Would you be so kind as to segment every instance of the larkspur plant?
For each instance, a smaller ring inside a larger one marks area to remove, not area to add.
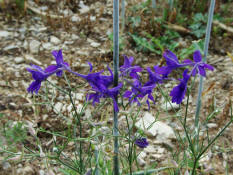
[[[51,76],[56,74],[57,77],[62,77],[64,73],[62,72],[66,71],[78,77],[83,79],[89,83],[90,88],[86,96],[86,101],[91,101],[93,106],[102,101],[102,99],[108,98],[112,99],[114,108],[117,113],[120,109],[119,104],[125,104],[123,103],[118,103],[116,99],[119,94],[124,98],[128,99],[128,102],[126,106],[135,103],[140,107],[144,98],[148,106],[148,110],[150,110],[150,102],[156,103],[153,93],[155,89],[158,85],[174,79],[170,77],[172,72],[177,69],[183,70],[183,77],[177,81],[181,82],[171,90],[170,94],[172,101],[178,104],[181,104],[185,96],[189,80],[193,77],[198,75],[205,77],[206,75],[206,69],[213,70],[213,67],[203,62],[201,54],[199,50],[195,51],[193,55],[193,61],[187,59],[180,63],[176,55],[169,50],[167,50],[162,54],[166,61],[166,66],[159,67],[157,64],[153,68],[147,67],[146,70],[137,65],[133,65],[134,58],[124,55],[124,63],[120,68],[119,81],[118,85],[114,88],[114,77],[112,69],[108,66],[107,68],[109,73],[107,76],[104,70],[97,72],[93,72],[93,65],[89,62],[88,62],[90,69],[88,74],[81,74],[72,70],[68,63],[64,62],[62,50],[57,51],[53,51],[52,54],[55,57],[56,65],[50,65],[44,69],[38,66],[32,65],[26,70],[31,73],[34,81],[30,84],[27,90],[30,93],[38,94],[38,92],[41,87],[41,83],[47,80]],[[133,142],[138,147],[142,149],[148,146],[149,144],[146,138],[139,135]],[[143,83],[142,72],[148,72],[148,80]],[[130,165],[130,172],[132,172],[132,161],[135,160],[131,158],[132,154],[129,154]],[[71,93],[68,93],[74,109],[75,109],[75,105],[72,100]],[[82,129],[80,117],[78,121],[81,130]],[[82,158],[80,153],[80,167],[82,165]],[[82,167],[78,170],[82,175],[83,169]],[[82,143],[80,140],[80,152],[82,148]],[[77,111],[76,112],[76,116],[78,116]],[[131,136],[129,132],[129,139]],[[130,148],[132,152],[132,146]]]
[[[31,93],[35,92],[37,94],[41,86],[41,83],[54,74],[61,78],[62,72],[66,70],[71,73],[86,80],[92,88],[89,90],[93,92],[88,93],[86,97],[88,101],[92,100],[92,104],[99,103],[101,98],[112,98],[114,105],[114,110],[117,111],[119,110],[118,104],[115,100],[115,98],[119,93],[122,88],[125,80],[127,85],[129,85],[128,89],[131,89],[125,91],[123,97],[128,98],[130,103],[136,103],[141,106],[140,100],[147,97],[146,101],[150,110],[150,104],[149,100],[155,103],[155,100],[153,96],[153,90],[157,84],[162,84],[164,79],[168,79],[168,75],[175,69],[189,66],[191,69],[190,73],[188,73],[189,69],[185,69],[183,75],[183,79],[179,79],[180,84],[174,87],[170,94],[172,98],[172,102],[176,102],[177,104],[181,104],[182,100],[184,99],[187,88],[188,81],[191,76],[195,76],[198,74],[201,76],[205,77],[206,73],[205,69],[213,70],[212,66],[203,62],[201,54],[199,50],[195,51],[193,55],[194,62],[188,59],[184,60],[183,63],[179,63],[177,56],[169,50],[166,50],[163,55],[166,61],[167,66],[160,67],[156,65],[153,72],[150,67],[146,68],[149,75],[149,79],[143,86],[142,79],[137,72],[142,72],[143,69],[139,66],[133,66],[133,57],[124,56],[124,64],[120,68],[120,76],[122,81],[117,87],[113,87],[113,73],[110,67],[108,67],[109,75],[103,75],[104,70],[92,74],[93,66],[89,61],[88,63],[90,67],[90,72],[86,75],[75,72],[70,69],[68,63],[64,62],[62,52],[61,50],[57,51],[52,52],[56,60],[57,65],[50,65],[44,70],[40,67],[35,65],[31,65],[31,68],[26,68],[31,73],[34,80],[30,85],[27,90]]]

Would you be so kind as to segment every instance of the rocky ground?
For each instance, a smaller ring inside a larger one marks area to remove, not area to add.
[[[68,98],[57,92],[51,96],[55,97],[51,106],[46,107],[33,105],[36,99],[43,99],[43,97],[34,97],[28,94],[26,90],[31,81],[31,76],[26,70],[30,63],[45,67],[54,63],[54,59],[51,54],[52,50],[62,49],[65,61],[69,63],[73,70],[86,74],[89,70],[88,61],[92,62],[95,70],[100,70],[112,64],[111,42],[108,36],[112,31],[112,1],[108,0],[94,1],[80,1],[75,8],[61,2],[57,4],[55,0],[50,0],[45,3],[42,2],[38,4],[32,1],[28,1],[28,10],[27,14],[19,17],[11,15],[11,11],[2,10],[0,14],[0,113],[4,114],[3,124],[8,120],[25,122],[25,127],[32,126],[35,128],[42,127],[47,130],[60,131],[66,129],[66,122],[72,121],[71,117],[72,107],[68,102]],[[205,82],[205,90],[203,94],[203,100],[201,120],[214,110],[219,110],[218,114],[208,125],[210,136],[214,136],[218,131],[229,120],[230,102],[233,98],[233,85],[232,58],[227,54],[227,50],[233,56],[233,39],[224,40],[220,36],[211,41],[210,52],[207,62],[215,67],[214,72],[208,72]],[[142,124],[143,120],[150,125],[159,110],[158,122],[154,123],[150,129],[146,133],[148,137],[150,145],[142,151],[138,159],[140,166],[156,164],[163,166],[171,164],[172,151],[178,149],[178,143],[174,134],[183,130],[170,107],[164,101],[158,94],[157,102],[148,113],[147,106],[143,107],[139,115],[141,119],[137,122],[136,126],[143,129]],[[203,168],[203,174],[224,174],[228,165],[229,174],[233,173],[233,142],[232,138],[233,126],[231,125],[222,136],[207,153],[205,157],[200,161]],[[17,161],[4,161],[4,155],[0,155],[1,164],[0,169],[0,174],[36,174],[43,175],[62,174],[59,170],[59,165],[46,163],[46,159],[40,158],[40,159]],[[134,56],[136,63],[145,68],[157,64],[161,62],[161,58],[153,54],[146,54],[138,52],[130,43],[130,39],[120,54],[126,54],[129,56]],[[106,105],[102,112],[93,113],[94,108],[90,106],[85,113],[84,119],[90,118],[94,121],[103,125],[100,130],[107,133],[111,132],[110,128],[112,120],[109,116],[112,111]],[[192,128],[193,124],[196,103],[197,85],[191,95],[188,122]],[[43,149],[48,150],[52,147],[51,144],[52,137],[40,133],[39,137],[41,141]],[[81,110],[85,97],[85,91],[81,90],[74,94],[77,107]],[[125,129],[125,111],[119,113],[120,128]],[[55,77],[49,80],[64,87],[64,81]],[[68,75],[72,81],[71,85],[75,85],[83,82]],[[174,87],[175,83],[170,83],[165,86],[168,93]],[[178,106],[174,105],[174,109],[182,111],[185,105]],[[187,38],[183,37],[178,41],[182,42],[186,42]],[[61,117],[65,117],[69,120],[64,122]],[[122,55],[120,57],[120,64],[123,60]],[[21,148],[20,144],[16,148]],[[201,137],[205,138],[204,133]],[[54,5],[56,8],[51,9]]]

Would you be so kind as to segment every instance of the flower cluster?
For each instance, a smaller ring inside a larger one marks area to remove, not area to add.
[[[38,66],[34,65],[27,69],[32,75],[33,81],[28,88],[28,92],[37,94],[41,86],[41,83],[46,80],[50,76],[54,74],[61,78],[63,71],[67,71],[87,81],[91,87],[89,92],[86,97],[87,100],[92,102],[93,105],[100,102],[100,98],[112,98],[115,112],[119,110],[117,102],[117,97],[122,89],[127,89],[122,93],[124,98],[128,98],[129,103],[136,103],[141,106],[141,100],[145,98],[149,109],[150,109],[150,102],[156,103],[153,94],[153,90],[158,84],[162,84],[164,80],[168,80],[171,72],[179,68],[188,67],[184,70],[182,79],[178,79],[180,83],[171,90],[170,95],[174,103],[180,104],[184,98],[187,90],[187,85],[189,80],[191,76],[199,75],[205,77],[206,75],[206,69],[213,70],[213,67],[203,62],[201,54],[199,50],[195,51],[193,55],[193,61],[187,59],[180,63],[176,55],[167,49],[163,54],[166,61],[166,66],[158,67],[160,66],[154,66],[152,70],[149,66],[146,70],[148,73],[148,82],[143,83],[141,79],[140,74],[143,70],[139,65],[133,65],[134,58],[130,57],[124,56],[124,64],[120,68],[120,72],[119,77],[121,81],[119,82],[118,86],[114,87],[113,78],[113,73],[110,67],[108,67],[109,75],[103,75],[104,70],[97,72],[93,72],[93,66],[89,61],[88,63],[90,67],[90,72],[86,75],[82,74],[72,71],[68,64],[63,59],[62,50],[57,51],[53,51],[52,54],[55,58],[56,62],[56,65],[51,65],[44,69]]]
[[[52,53],[55,58],[56,62],[56,65],[51,65],[49,66],[44,70],[40,67],[36,65],[31,65],[31,67],[26,69],[32,74],[32,77],[34,80],[30,85],[27,90],[29,92],[33,94],[34,91],[37,94],[41,86],[41,83],[46,80],[47,80],[48,77],[54,74],[55,74],[60,77],[62,76],[63,72],[63,70],[70,70],[68,63],[64,62],[62,54],[62,50],[57,51],[53,51]]]
[[[146,138],[143,137],[141,138],[136,139],[134,143],[136,143],[134,144],[141,148],[146,148],[149,144]]]

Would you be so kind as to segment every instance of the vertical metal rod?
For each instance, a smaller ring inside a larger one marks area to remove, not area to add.
[[[171,11],[173,8],[173,0],[169,0],[169,7]]]
[[[204,54],[203,61],[206,62],[207,60],[208,51],[210,38],[212,24],[214,11],[215,4],[215,0],[211,0],[211,2],[208,17],[208,21],[206,31],[205,41],[204,50]],[[201,99],[203,88],[203,83],[204,81],[202,76],[200,76],[199,86],[198,90],[197,105],[195,115],[195,133],[196,139],[194,140],[198,141],[195,143],[198,144],[199,132],[199,118],[201,106]]]
[[[152,8],[154,8],[155,10],[156,6],[156,0],[152,0]]]
[[[117,86],[118,84],[118,79],[119,61],[119,0],[113,0],[114,4],[113,5],[113,58],[114,76],[114,86]],[[114,110],[114,124],[113,128],[114,144],[114,175],[119,175],[119,162],[118,153],[119,152],[118,139],[119,134],[118,127],[118,112]],[[117,97],[115,97],[116,99],[114,100],[118,101],[117,98]]]

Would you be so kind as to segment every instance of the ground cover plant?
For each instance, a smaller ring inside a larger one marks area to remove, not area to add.
[[[106,38],[110,37],[109,47],[110,55],[110,60],[105,61],[105,65],[99,68],[99,64],[104,63],[93,59],[88,56],[85,62],[77,61],[84,66],[84,70],[77,68],[74,60],[66,59],[70,51],[75,56],[74,50],[68,50],[60,45],[58,39],[52,36],[50,41],[58,46],[50,50],[55,60],[51,61],[51,55],[47,56],[49,61],[44,64],[34,59],[27,61],[23,68],[25,74],[31,82],[26,83],[27,95],[26,99],[31,103],[21,106],[26,109],[21,112],[23,117],[26,113],[38,117],[36,128],[32,119],[14,121],[16,115],[6,109],[19,110],[17,106],[7,98],[3,98],[10,106],[0,106],[3,111],[0,116],[2,125],[0,137],[2,168],[4,173],[14,164],[25,162],[30,164],[29,168],[21,166],[22,171],[15,171],[19,174],[34,174],[30,162],[41,161],[37,166],[41,170],[36,173],[42,174],[46,172],[41,169],[42,164],[48,174],[72,174],[199,174],[210,173],[215,174],[217,170],[210,167],[210,162],[203,163],[212,153],[218,151],[230,153],[232,150],[228,142],[223,142],[220,148],[216,146],[224,131],[228,131],[233,120],[232,113],[231,94],[224,106],[216,105],[215,95],[209,99],[211,106],[203,114],[201,106],[205,105],[202,101],[215,85],[211,84],[207,89],[203,89],[203,80],[207,81],[212,78],[208,75],[216,76],[216,66],[206,63],[213,17],[215,1],[211,1],[209,5],[209,11],[207,26],[205,30],[205,40],[200,40],[185,48],[180,50],[175,41],[181,34],[165,27],[167,37],[155,37],[152,30],[144,32],[146,39],[142,39],[136,33],[132,34],[129,24],[125,23],[124,30],[119,31],[119,1],[113,1],[113,33],[109,32]],[[140,52],[151,53],[162,56],[162,59],[154,63],[143,65],[136,61]],[[128,37],[132,37],[135,42],[139,45],[134,56],[124,51],[126,35],[121,34],[129,28]],[[143,4],[144,11],[150,14],[150,6],[157,9],[158,1],[147,1]],[[216,133],[211,131],[212,122],[222,115],[223,117]],[[169,20],[169,14],[177,2],[169,1],[170,10],[164,12],[163,20]],[[99,43],[89,39],[92,46],[96,49],[101,47]],[[167,154],[166,161],[158,162],[165,150]],[[223,167],[226,174],[230,170],[228,160]],[[79,39],[89,36],[88,31],[83,31]],[[197,98],[195,105],[191,105],[193,96]],[[229,82],[224,82],[224,88],[229,89]],[[166,120],[171,120],[170,126],[161,121]],[[86,10],[87,6],[81,3],[80,7]],[[20,97],[14,96],[15,100],[23,101]],[[29,46],[31,51],[36,42]],[[7,78],[3,86],[8,86]],[[136,10],[142,8],[140,3]],[[119,40],[125,41],[123,46]],[[69,112],[64,112],[64,106]],[[118,53],[121,49],[122,56]],[[47,120],[52,121],[52,126]],[[231,59],[231,53],[227,53]],[[175,132],[172,127],[177,128]],[[19,61],[18,56],[15,62]],[[118,35],[123,35],[122,39]],[[157,110],[161,106],[162,110]],[[43,113],[43,118],[39,117]],[[52,166],[57,168],[52,170]],[[48,42],[45,47],[49,46]],[[151,115],[152,111],[155,116]],[[122,18],[126,15],[122,14]],[[9,114],[5,113],[5,109]]]

